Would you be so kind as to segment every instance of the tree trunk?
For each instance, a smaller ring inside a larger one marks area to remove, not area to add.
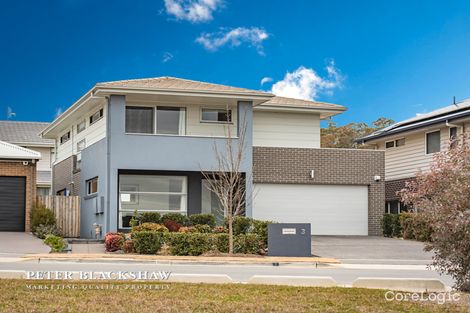
[[[233,255],[233,218],[230,214],[228,217],[229,236],[229,255]]]

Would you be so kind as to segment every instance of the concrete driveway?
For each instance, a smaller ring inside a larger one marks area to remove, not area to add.
[[[415,241],[381,237],[367,236],[312,236],[312,254],[323,257],[331,257],[339,259],[343,263],[365,263],[388,264],[430,264],[432,257],[432,253],[423,251],[424,244],[420,242]]]
[[[44,245],[42,241],[29,233],[19,232],[0,232],[0,257],[17,257],[21,256],[25,254],[38,253],[47,253],[51,250],[48,246]]]

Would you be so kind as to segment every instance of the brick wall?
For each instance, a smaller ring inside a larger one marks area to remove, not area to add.
[[[386,201],[399,200],[399,195],[398,197],[397,192],[405,188],[405,183],[408,181],[414,180],[416,178],[413,177],[409,178],[395,180],[387,181],[385,183],[385,199]]]
[[[345,149],[315,149],[293,148],[261,147],[253,147],[253,183],[277,183],[310,184],[355,185],[361,185],[368,186],[369,196],[368,202],[369,218],[368,223],[369,235],[382,235],[381,220],[384,212],[385,194],[384,179],[385,173],[384,152],[375,150]],[[375,183],[374,178],[375,174],[381,176],[381,181]],[[310,179],[310,170],[315,170],[315,177]]]
[[[22,161],[0,161],[0,176],[17,176],[26,177],[26,181],[25,218],[25,231],[28,232],[30,231],[30,217],[31,209],[36,197],[36,164],[32,164],[30,161],[28,165],[23,165]]]
[[[80,195],[80,171],[74,171],[74,160],[72,156],[66,159],[53,166],[53,194],[55,194],[59,191],[65,189],[69,190],[71,196]],[[71,184],[72,181],[75,184]]]

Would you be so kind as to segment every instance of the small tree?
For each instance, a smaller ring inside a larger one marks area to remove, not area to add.
[[[233,218],[244,213],[246,204],[246,181],[248,179],[242,171],[242,166],[246,150],[246,120],[244,117],[238,131],[238,138],[236,142],[233,137],[230,125],[227,126],[225,131],[226,136],[221,148],[215,141],[213,149],[217,165],[216,171],[208,172],[201,171],[208,184],[208,189],[215,193],[220,202],[221,208],[227,220],[229,239],[229,254],[233,254]]]
[[[451,148],[435,156],[429,172],[417,174],[416,180],[407,183],[405,188],[400,193],[403,203],[414,206],[419,214],[423,214],[429,222],[432,230],[431,241],[427,243],[425,249],[434,252],[433,265],[442,273],[451,275],[456,281],[456,287],[463,291],[470,291],[470,153],[469,134],[463,134],[457,141],[453,142]]]

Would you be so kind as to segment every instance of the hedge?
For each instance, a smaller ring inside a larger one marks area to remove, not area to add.
[[[161,248],[163,244],[164,240],[164,232],[148,231],[140,231],[132,233],[132,238],[135,251],[140,254],[156,254]]]
[[[384,214],[382,222],[383,232],[384,237],[402,237],[405,239],[409,239],[421,241],[431,241],[432,230],[426,218],[423,214],[417,213],[407,212],[397,214]]]

